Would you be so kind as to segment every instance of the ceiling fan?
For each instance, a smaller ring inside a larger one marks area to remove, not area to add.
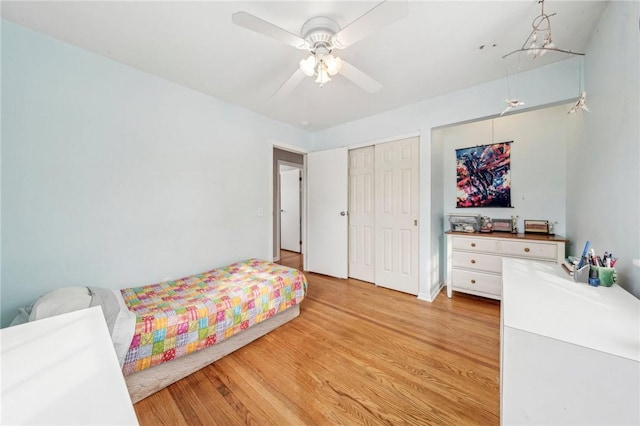
[[[294,34],[247,12],[242,11],[232,14],[232,23],[267,36],[290,45],[298,49],[308,51],[309,55],[300,61],[298,68],[272,96],[278,100],[290,94],[306,77],[316,77],[315,82],[319,83],[321,87],[338,73],[369,93],[375,93],[381,90],[381,84],[357,68],[333,54],[335,50],[345,49],[373,32],[402,18],[407,14],[407,1],[389,1],[385,0],[380,3],[348,25],[342,28],[331,18],[324,16],[313,17],[303,24],[300,35]]]

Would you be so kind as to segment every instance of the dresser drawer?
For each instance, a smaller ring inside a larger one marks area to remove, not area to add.
[[[502,258],[499,256],[486,254],[467,252],[460,252],[454,251],[452,254],[452,266],[455,268],[461,268],[492,272],[500,274],[502,269]]]
[[[452,248],[455,250],[461,250],[482,252],[489,253],[497,253],[498,250],[497,241],[492,239],[484,238],[462,237],[454,236],[452,239]]]
[[[499,275],[495,275],[472,271],[453,269],[452,272],[452,284],[454,288],[458,288],[472,290],[478,292],[500,296],[501,294],[502,277]]]
[[[541,259],[553,261],[557,261],[557,245],[535,242],[507,241],[502,241],[501,246],[503,255],[520,257],[522,258]]]

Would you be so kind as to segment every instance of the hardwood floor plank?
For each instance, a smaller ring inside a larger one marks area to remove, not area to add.
[[[499,302],[466,295],[456,295],[451,300],[442,292],[433,303],[421,301],[412,296],[356,280],[341,280],[306,272],[309,283],[307,297],[301,304],[301,316],[259,339],[135,405],[141,425],[172,424],[225,424],[295,425],[358,424],[384,425],[413,424],[490,425],[499,423]],[[282,251],[280,263],[294,267],[303,265],[300,254]]]
[[[212,365],[211,368],[203,369],[203,372],[211,381],[216,383],[219,387],[224,389],[224,393],[220,392],[228,402],[239,414],[245,424],[250,425],[264,425],[268,424],[275,425],[286,423],[287,417],[282,415],[280,410],[274,410],[274,402],[277,403],[280,401],[268,401],[268,404],[260,404],[264,399],[260,397],[260,387],[255,385],[252,380],[247,381],[241,370],[237,375],[237,370],[231,364],[227,369],[223,362],[223,365]]]
[[[351,335],[341,334],[342,343],[336,343],[334,338],[327,341],[326,350],[330,352],[335,359],[330,361],[338,366],[333,368],[338,374],[333,378],[339,381],[344,373],[350,377],[362,377],[366,381],[361,384],[365,386],[372,380],[385,389],[391,389],[401,395],[404,401],[411,401],[416,390],[423,396],[428,396],[431,401],[439,405],[452,402],[444,399],[441,394],[442,389],[450,388],[453,392],[456,388],[450,386],[448,377],[426,371],[422,367],[429,352],[429,348],[412,353],[407,350],[414,345],[408,337],[404,344],[398,339],[390,340],[394,333],[390,332],[388,336],[381,335],[382,343],[373,348],[368,341],[357,338],[368,333],[367,327],[361,327]],[[323,329],[313,330],[307,327],[312,336],[319,336],[316,340],[316,347],[320,347],[319,343],[323,333],[327,333]],[[438,362],[445,375],[452,373],[446,362]],[[383,399],[388,403],[392,402],[396,396],[384,395]],[[423,386],[420,382],[428,380],[429,386]],[[479,388],[485,386],[487,382],[478,382]],[[483,409],[482,404],[475,408]],[[339,368],[344,365],[348,366],[344,369]],[[325,317],[322,322],[328,322]],[[403,395],[406,389],[410,391]],[[388,343],[397,341],[401,343]]]
[[[189,376],[190,380],[186,381],[182,380],[177,382],[168,388],[172,397],[180,407],[181,416],[185,419],[187,425],[233,424],[242,424],[242,419],[238,413],[224,400],[224,398],[213,385],[204,378],[201,370]],[[215,404],[211,403],[215,400]]]
[[[148,410],[144,411],[144,424],[151,425],[165,426],[186,425],[187,423],[183,416],[182,416],[179,404],[171,396],[167,397],[169,390],[165,389],[161,392],[159,392],[150,396],[144,400],[147,406],[153,407],[153,410]],[[136,413],[141,424],[143,421],[136,405],[135,407]]]

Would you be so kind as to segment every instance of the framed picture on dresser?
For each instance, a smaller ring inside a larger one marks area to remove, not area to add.
[[[549,234],[550,232],[549,222],[546,220],[524,220],[524,233],[528,233]]]
[[[513,232],[513,223],[512,219],[492,219],[492,223],[493,231],[496,232],[506,232],[510,233]]]

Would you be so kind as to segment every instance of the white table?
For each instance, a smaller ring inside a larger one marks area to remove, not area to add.
[[[137,425],[138,423],[100,306],[78,311],[0,330],[1,356],[1,423],[14,425],[23,424],[106,425]]]
[[[591,287],[584,283],[577,283],[558,265],[515,259],[504,259],[501,313],[501,423],[505,425],[525,424],[554,425],[571,424],[640,425],[640,300],[616,285],[609,287]]]

